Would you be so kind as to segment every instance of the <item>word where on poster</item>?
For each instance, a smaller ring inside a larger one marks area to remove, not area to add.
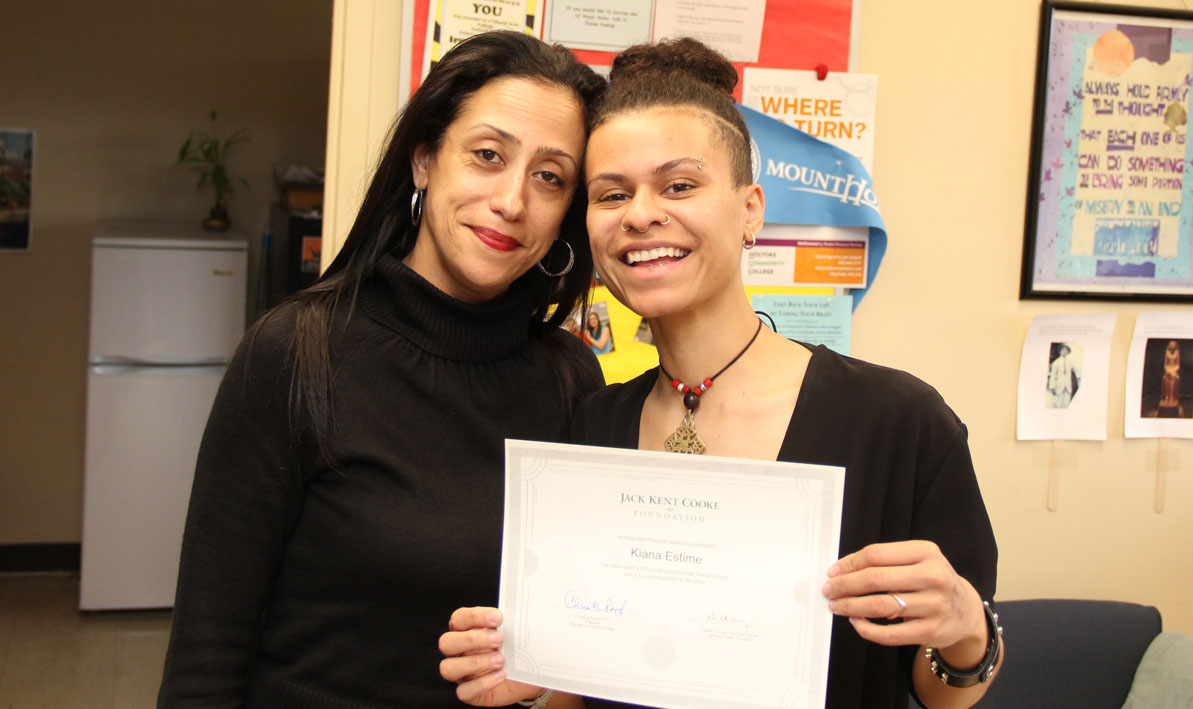
[[[743,90],[743,104],[819,139],[850,152],[872,173],[873,165],[877,79],[875,75],[837,72],[829,74],[821,81],[816,72],[748,67],[744,69]]]

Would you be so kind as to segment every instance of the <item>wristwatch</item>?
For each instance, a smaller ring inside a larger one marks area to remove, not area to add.
[[[1002,643],[1001,638],[1003,630],[998,624],[999,617],[992,609],[989,602],[982,602],[987,622],[989,641],[985,656],[976,668],[963,672],[955,669],[948,665],[935,648],[929,647],[924,650],[931,672],[943,683],[953,687],[964,688],[987,682],[994,675],[1001,653]]]

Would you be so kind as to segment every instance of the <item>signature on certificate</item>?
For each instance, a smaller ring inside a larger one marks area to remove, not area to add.
[[[565,592],[564,603],[566,608],[612,614],[621,617],[629,601],[608,599],[602,600],[590,600],[582,597],[572,590]]]

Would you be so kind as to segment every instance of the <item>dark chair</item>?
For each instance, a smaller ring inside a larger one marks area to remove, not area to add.
[[[1084,709],[1120,709],[1129,693],[1136,670],[1150,643],[1161,631],[1161,617],[1157,608],[1131,603],[1110,601],[1033,599],[995,602],[1007,645],[1006,658],[987,695],[976,706],[980,709],[1018,709],[1076,707]]]

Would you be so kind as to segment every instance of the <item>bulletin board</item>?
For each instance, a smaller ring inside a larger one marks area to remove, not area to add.
[[[766,3],[758,62],[735,62],[739,76],[739,83],[735,97],[740,103],[742,72],[747,65],[768,68],[813,70],[822,65],[830,72],[849,71],[856,12],[860,12],[860,0],[772,0]],[[411,53],[409,66],[410,92],[416,90],[424,73],[429,23],[434,23],[431,12],[440,10],[451,0],[413,0],[414,9],[410,38]],[[552,0],[531,0],[530,5],[537,18],[529,18],[525,26],[528,31],[542,37],[542,25],[539,19],[549,11]],[[572,50],[580,60],[594,66],[610,66],[616,51]]]
[[[751,0],[745,5],[739,0],[726,0],[724,13],[709,5],[719,0],[704,0],[698,6],[713,33],[721,16],[739,17],[753,7],[755,22],[761,7],[761,32],[754,23],[752,38],[757,38],[757,61],[734,61],[739,81],[733,98],[741,103],[745,68],[750,67],[772,69],[816,71],[823,78],[825,72],[848,72],[852,66],[860,0]],[[552,4],[559,0],[488,0],[481,2],[454,0],[406,0],[403,46],[410,49],[402,80],[403,90],[407,84],[410,92],[402,97],[402,102],[417,89],[430,64],[463,35],[494,29],[514,29],[551,41]],[[658,364],[658,355],[642,318],[618,302],[602,285],[593,290],[590,309],[568,322],[568,328],[594,347],[608,383],[627,381]],[[698,7],[682,0],[628,0],[587,3],[599,14],[623,9],[638,16],[649,15],[649,35],[630,41],[628,32],[616,38],[625,45],[654,40],[666,35],[665,28],[693,18],[680,16],[686,9]],[[832,296],[832,287],[747,286],[748,294]],[[595,67],[608,67],[622,46],[610,51],[569,47],[580,60]],[[596,321],[590,334],[584,332],[590,318]],[[566,13],[583,4],[570,1]]]

